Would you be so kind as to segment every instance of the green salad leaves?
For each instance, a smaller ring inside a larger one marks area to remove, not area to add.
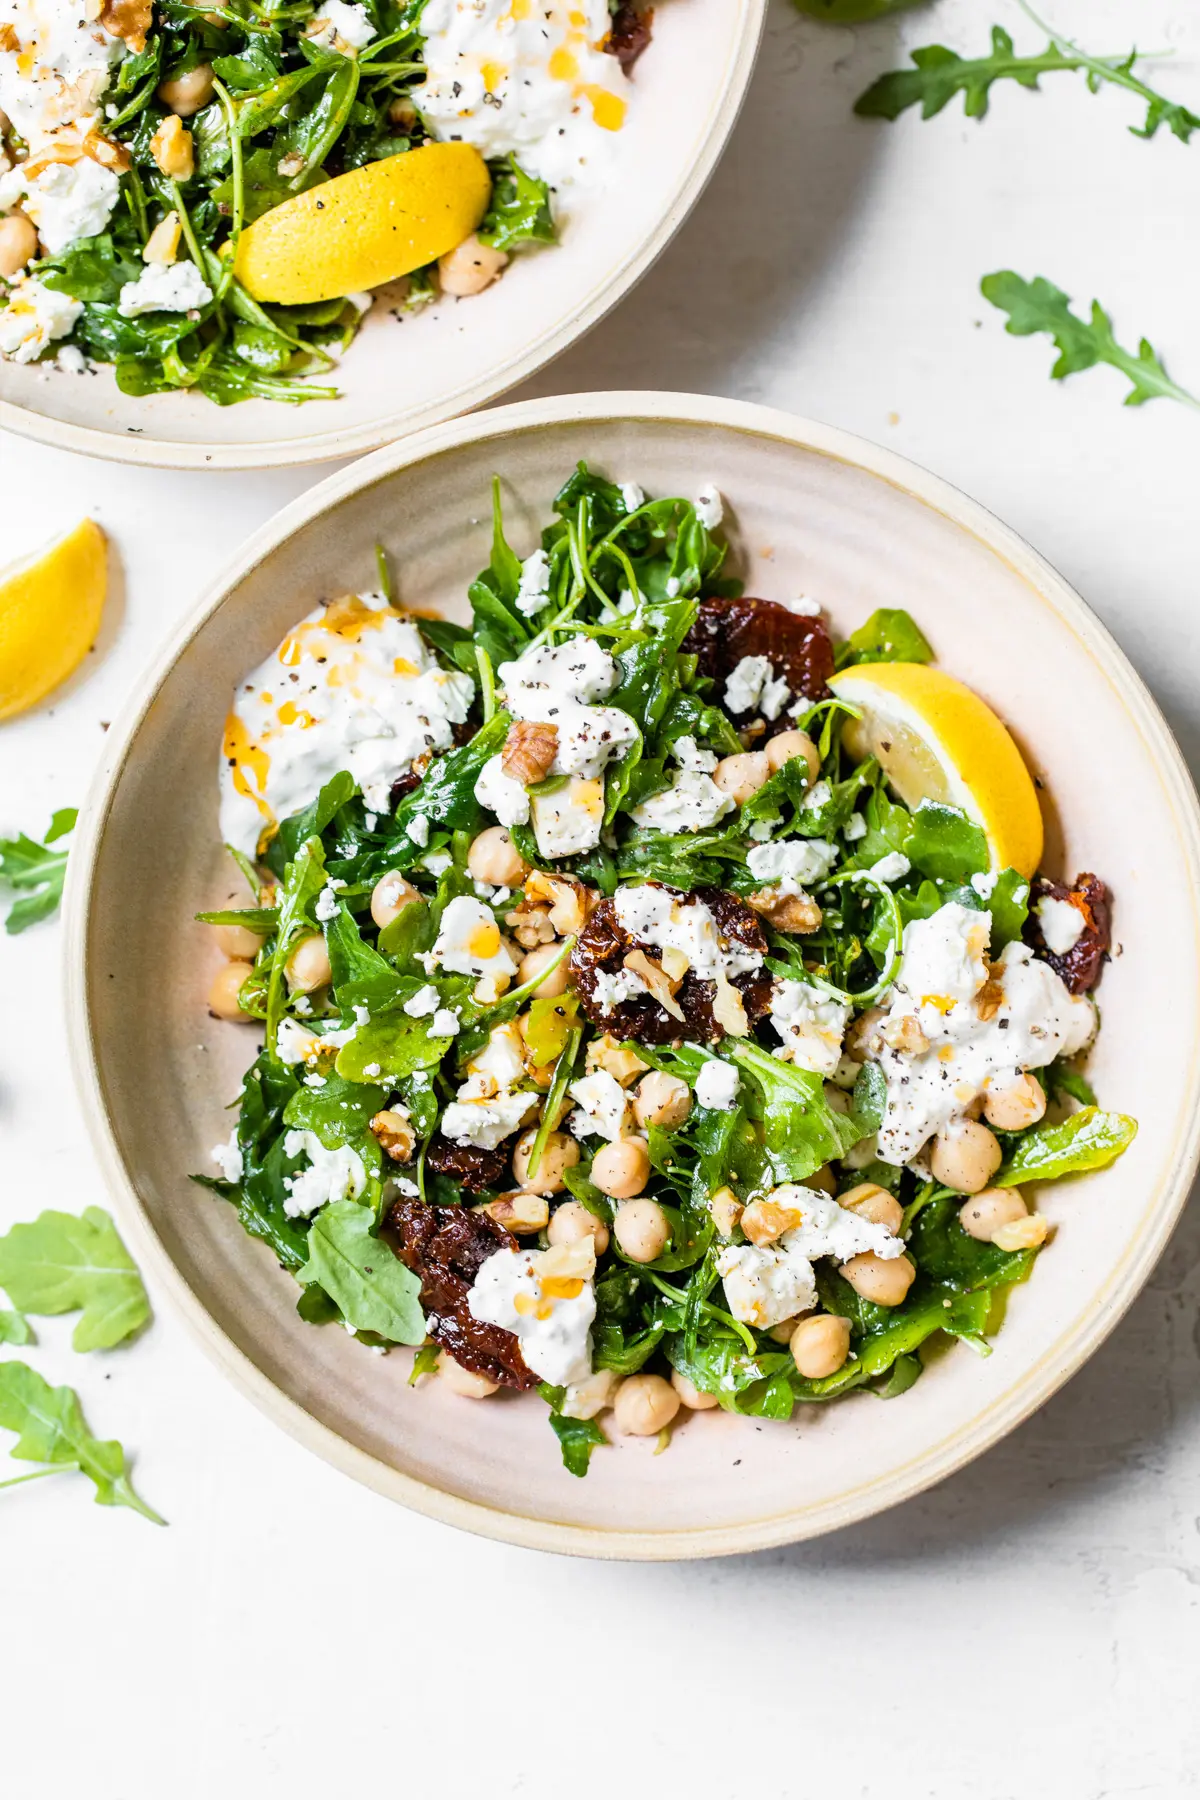
[[[0,888],[8,888],[17,896],[7,912],[6,931],[14,936],[53,914],[60,904],[66,872],[67,850],[51,848],[73,831],[77,818],[77,808],[64,808],[55,812],[42,845],[22,833],[11,839],[0,839]]]
[[[112,1347],[138,1332],[150,1317],[150,1306],[141,1278],[109,1215],[99,1207],[87,1207],[81,1216],[48,1210],[30,1223],[14,1225],[0,1240],[0,1285],[23,1312],[50,1316],[82,1309],[73,1335],[73,1347],[80,1352]]]
[[[117,1440],[98,1440],[88,1430],[77,1393],[69,1387],[52,1387],[36,1371],[21,1361],[0,1361],[0,1426],[18,1435],[10,1453],[14,1458],[46,1464],[45,1468],[0,1483],[3,1488],[75,1467],[93,1483],[97,1505],[129,1507],[154,1524],[165,1524],[164,1519],[136,1494],[129,1479],[124,1450]]]

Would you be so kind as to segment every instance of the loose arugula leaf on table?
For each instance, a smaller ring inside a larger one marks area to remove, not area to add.
[[[14,1458],[48,1465],[39,1475],[75,1466],[94,1483],[96,1504],[127,1506],[155,1524],[166,1522],[135,1493],[128,1477],[124,1448],[117,1440],[97,1440],[87,1429],[78,1395],[69,1387],[52,1388],[37,1372],[21,1361],[0,1361],[0,1426],[19,1435],[10,1453]]]
[[[1131,1117],[1089,1105],[1057,1124],[1041,1124],[1019,1137],[1012,1155],[994,1180],[999,1187],[1031,1180],[1050,1181],[1071,1174],[1102,1169],[1122,1155],[1137,1135],[1137,1122]]]
[[[843,26],[869,22],[923,3],[923,0],[792,0],[798,11],[821,22]]]
[[[1028,281],[1009,269],[988,275],[981,281],[981,292],[989,302],[1008,315],[1007,332],[1018,336],[1049,334],[1060,354],[1050,373],[1056,381],[1101,364],[1112,366],[1128,378],[1132,386],[1123,403],[1132,406],[1160,397],[1171,398],[1193,408],[1200,408],[1200,400],[1169,378],[1160,359],[1146,338],[1141,338],[1137,354],[1116,343],[1110,316],[1093,300],[1090,320],[1083,320],[1070,310],[1070,298],[1043,276]]]
[[[71,1342],[79,1352],[115,1346],[141,1329],[150,1317],[150,1304],[139,1273],[107,1211],[88,1206],[80,1217],[50,1209],[31,1222],[14,1225],[0,1241],[0,1284],[22,1312],[52,1316],[82,1308]]]
[[[33,1332],[28,1322],[21,1313],[10,1309],[0,1308],[0,1343],[19,1345],[25,1345],[33,1341]]]
[[[353,1201],[338,1201],[323,1207],[309,1233],[307,1264],[297,1272],[297,1279],[306,1286],[317,1284],[337,1305],[345,1321],[357,1330],[372,1332],[393,1343],[422,1345],[426,1334],[425,1318],[420,1305],[420,1281],[373,1232],[374,1211]]]
[[[68,854],[66,850],[51,851],[50,847],[73,830],[77,819],[77,808],[64,808],[54,813],[43,844],[38,844],[22,833],[13,839],[0,839],[0,886],[14,890],[18,896],[9,909],[6,922],[7,933],[15,935],[56,912],[61,900]]]
[[[917,104],[925,120],[936,115],[960,92],[963,96],[966,116],[982,119],[987,113],[992,87],[1005,79],[1027,89],[1037,89],[1042,76],[1058,73],[1085,73],[1089,91],[1095,93],[1108,84],[1131,92],[1147,106],[1142,127],[1129,127],[1134,135],[1150,139],[1163,124],[1185,144],[1200,125],[1200,116],[1157,92],[1132,72],[1139,58],[1136,49],[1114,56],[1094,56],[1068,38],[1051,33],[1051,42],[1037,56],[1017,53],[1011,36],[1002,27],[993,27],[991,53],[971,60],[942,45],[932,45],[912,51],[913,68],[887,72],[859,97],[853,110],[861,116],[893,120]],[[1047,29],[1030,11],[1036,23]]]

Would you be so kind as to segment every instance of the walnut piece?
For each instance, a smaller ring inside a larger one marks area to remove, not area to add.
[[[531,905],[544,907],[556,934],[561,937],[576,935],[581,931],[600,897],[598,892],[569,875],[533,870],[524,883],[525,900]]]
[[[382,1110],[371,1118],[369,1129],[389,1159],[401,1163],[411,1161],[416,1145],[416,1135],[408,1118],[402,1112],[391,1110]]]
[[[502,770],[505,775],[526,787],[545,780],[553,764],[557,749],[558,729],[555,724],[517,721],[510,726],[501,755]]]
[[[151,27],[153,10],[152,0],[107,0],[99,16],[99,23],[108,34],[121,39],[131,53],[140,54],[145,48],[148,33]]]
[[[653,997],[671,1017],[683,1022],[686,1017],[674,998],[681,977],[673,981],[659,964],[652,961],[645,951],[640,949],[626,953],[623,961],[624,968],[640,977]]]
[[[746,897],[747,903],[777,930],[785,933],[806,934],[814,932],[820,928],[822,921],[821,907],[807,893],[783,894],[775,887],[765,887]]]

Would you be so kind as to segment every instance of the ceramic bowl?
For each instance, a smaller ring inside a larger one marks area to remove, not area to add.
[[[223,470],[303,464],[360,454],[411,431],[483,405],[531,375],[591,328],[645,273],[685,219],[712,174],[741,107],[761,36],[767,0],[668,0],[655,9],[654,41],[633,72],[634,97],[605,182],[569,210],[559,247],[521,255],[495,286],[469,301],[444,300],[416,314],[403,314],[380,299],[335,375],[341,398],[298,405],[252,401],[225,408],[185,392],[137,398],[121,395],[108,368],[84,377],[0,361],[0,426],[57,446],[145,466]]]
[[[170,1296],[219,1365],[276,1421],[341,1468],[399,1501],[447,1522],[529,1546],[600,1556],[670,1559],[742,1551],[815,1535],[897,1503],[973,1459],[1041,1404],[1104,1339],[1146,1279],[1181,1207],[1198,1159],[1200,814],[1178,748],[1139,678],[1087,607],[1035,553],[977,505],[900,458],[842,433],[761,408],[709,398],[639,393],[544,399],[440,426],[379,453],[315,488],[256,535],[193,613],[115,728],[72,855],[67,912],[70,1011],[77,1071],[92,1132],[124,1225],[157,1290]],[[192,913],[234,892],[217,836],[217,749],[231,688],[318,600],[374,580],[374,544],[388,545],[405,601],[463,616],[465,584],[488,559],[490,477],[500,472],[513,544],[525,554],[563,477],[579,459],[654,493],[694,493],[714,479],[726,497],[749,592],[816,597],[845,633],[881,603],[912,609],[945,667],[975,686],[1009,722],[1044,790],[1049,872],[1099,871],[1115,890],[1116,948],[1102,983],[1104,1023],[1091,1073],[1102,1101],[1140,1118],[1137,1142],[1108,1172],[1045,1189],[1042,1202],[1058,1233],[1027,1285],[1015,1290],[990,1359],[956,1346],[894,1405],[860,1394],[771,1426],[711,1412],[686,1417],[664,1456],[643,1440],[616,1440],[582,1481],[567,1475],[537,1399],[461,1400],[436,1382],[408,1388],[409,1353],[370,1356],[339,1330],[300,1323],[294,1284],[240,1228],[232,1208],[186,1180],[228,1131],[227,1107],[257,1040],[250,1028],[211,1020],[203,1000],[219,957]],[[138,956],[129,957],[129,921],[137,920]]]

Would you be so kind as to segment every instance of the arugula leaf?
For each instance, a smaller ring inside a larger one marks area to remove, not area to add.
[[[831,1159],[841,1158],[864,1134],[857,1119],[834,1111],[826,1100],[821,1076],[782,1062],[750,1040],[724,1040],[723,1053],[750,1077],[759,1093],[764,1143],[777,1182],[802,1182]]]
[[[511,723],[510,714],[501,710],[466,744],[434,759],[417,788],[400,803],[394,816],[397,833],[403,832],[408,821],[418,813],[451,831],[478,832],[484,819],[483,811],[474,795],[475,784],[485,763],[502,749]]]
[[[127,1475],[124,1448],[115,1440],[98,1440],[88,1432],[77,1393],[69,1387],[52,1388],[37,1372],[21,1361],[0,1361],[0,1426],[19,1434],[10,1454],[18,1459],[46,1464],[53,1468],[76,1467],[94,1483],[96,1504],[127,1506],[155,1524],[166,1522],[135,1493]]]
[[[17,1345],[25,1345],[34,1341],[32,1329],[21,1313],[12,1310],[0,1308],[0,1343],[7,1343]]]
[[[341,771],[320,789],[316,799],[303,809],[281,821],[276,835],[269,846],[264,860],[275,876],[282,879],[289,863],[294,860],[300,848],[308,839],[321,836],[331,825],[342,808],[350,802],[356,791],[354,779],[347,771]]]
[[[964,880],[972,874],[986,871],[990,861],[985,834],[958,808],[923,799],[912,816],[905,853],[916,868],[936,880],[949,881]]]
[[[283,1152],[282,1118],[286,1107],[300,1087],[296,1074],[286,1065],[274,1062],[264,1049],[243,1078],[236,1137],[244,1168],[237,1184],[194,1174],[191,1179],[234,1203],[246,1233],[267,1243],[282,1266],[294,1272],[305,1262],[307,1253],[307,1224],[290,1218],[284,1210],[287,1193],[282,1178],[293,1173],[300,1159],[288,1159]]]
[[[1091,1104],[1060,1123],[1038,1125],[1019,1138],[1011,1158],[994,1179],[997,1186],[1007,1186],[1029,1180],[1050,1181],[1075,1173],[1105,1168],[1123,1154],[1137,1135],[1137,1122],[1129,1116],[1102,1110]]]
[[[912,1221],[908,1247],[923,1275],[965,1293],[1025,1279],[1037,1254],[1031,1251],[1006,1252],[963,1231],[958,1219],[963,1196],[932,1197]]]
[[[1132,384],[1123,404],[1136,406],[1158,397],[1171,398],[1193,408],[1200,408],[1200,400],[1171,380],[1149,341],[1142,337],[1136,355],[1116,342],[1110,317],[1094,299],[1089,322],[1072,313],[1068,296],[1042,276],[1028,281],[1009,269],[985,276],[980,290],[990,303],[1009,315],[1006,332],[1019,336],[1045,333],[1052,338],[1060,354],[1050,373],[1054,381],[1101,364],[1108,364],[1123,373]]]
[[[42,846],[21,833],[14,839],[0,839],[0,885],[16,890],[20,895],[10,908],[6,922],[6,931],[13,936],[54,913],[60,903],[66,871],[67,851],[50,851],[49,846],[71,832],[77,820],[77,809],[66,808],[55,811]]]
[[[906,9],[924,0],[792,0],[798,11],[822,22],[842,26],[868,22]]]
[[[300,1283],[319,1285],[339,1307],[344,1319],[358,1330],[373,1332],[393,1343],[422,1345],[426,1334],[425,1318],[420,1305],[420,1281],[373,1232],[373,1210],[348,1200],[326,1205],[318,1214],[308,1238],[308,1263],[296,1274]]]
[[[32,1222],[15,1225],[0,1241],[0,1283],[21,1311],[52,1316],[83,1308],[72,1338],[75,1351],[112,1347],[140,1330],[150,1317],[150,1305],[142,1280],[108,1213],[99,1207],[87,1207],[81,1217],[48,1209]]]
[[[910,614],[903,609],[878,609],[838,648],[835,665],[839,670],[858,663],[901,662],[927,663],[933,660],[934,652]]]
[[[1027,89],[1037,89],[1042,75],[1064,72],[1086,73],[1088,90],[1094,93],[1107,83],[1134,93],[1147,107],[1143,126],[1130,128],[1135,136],[1151,138],[1163,123],[1185,144],[1200,125],[1200,115],[1158,93],[1132,73],[1139,57],[1135,49],[1118,56],[1092,56],[1071,40],[1054,33],[1046,49],[1038,55],[1017,54],[1011,36],[1000,27],[992,27],[992,49],[988,56],[969,60],[940,44],[912,51],[913,68],[886,72],[856,101],[854,111],[860,116],[894,120],[909,108],[920,104],[923,119],[935,116],[960,92],[967,117],[982,118],[986,115],[992,87],[997,81],[1010,80]],[[1036,23],[1048,29],[1030,12]]]
[[[288,863],[280,891],[278,928],[270,968],[266,1012],[267,1047],[274,1057],[279,1026],[285,1010],[285,968],[292,951],[300,940],[318,931],[312,909],[325,884],[326,873],[324,853],[319,837],[313,836],[301,845],[293,861]]]
[[[456,1041],[452,1037],[434,1037],[430,1031],[431,1020],[388,1015],[361,1025],[354,1037],[339,1050],[335,1066],[337,1074],[351,1082],[393,1081],[411,1075],[420,1070],[436,1068]]]
[[[608,1445],[608,1441],[600,1427],[592,1420],[583,1420],[566,1417],[559,1410],[567,1390],[541,1382],[537,1391],[547,1402],[550,1409],[549,1422],[559,1442],[564,1466],[569,1472],[580,1478],[586,1477],[592,1452],[595,1448]]]
[[[531,242],[553,243],[557,237],[546,183],[527,172],[510,156],[492,163],[493,191],[487,212],[476,233],[480,241],[506,253]]]

